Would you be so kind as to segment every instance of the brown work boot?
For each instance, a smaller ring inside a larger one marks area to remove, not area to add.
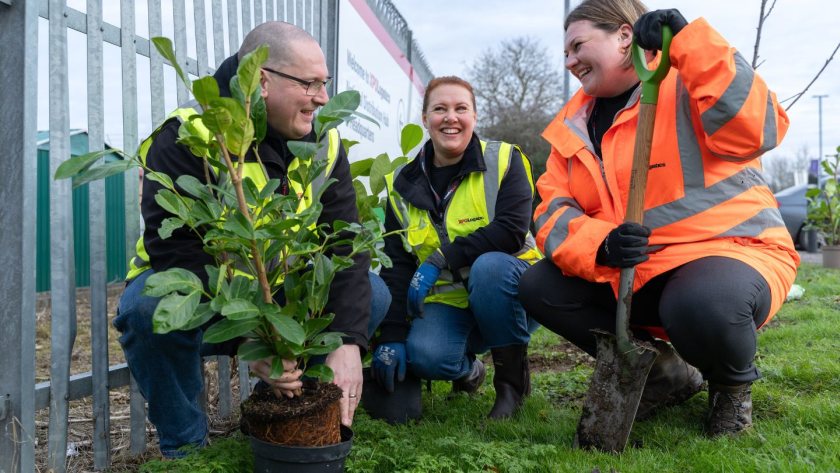
[[[473,394],[477,391],[484,381],[486,376],[486,370],[484,365],[480,359],[474,359],[470,372],[466,375],[452,381],[452,389],[449,395],[453,395],[460,392],[464,392],[469,394]]]
[[[734,435],[752,426],[752,418],[751,383],[734,386],[709,383],[709,403],[710,411],[706,425],[706,434],[711,437],[717,437],[723,435]]]
[[[644,420],[652,416],[663,408],[680,404],[688,400],[702,389],[703,381],[701,373],[694,367],[682,360],[669,343],[656,340],[654,344],[659,353],[648,375],[640,401],[636,416],[637,421]]]

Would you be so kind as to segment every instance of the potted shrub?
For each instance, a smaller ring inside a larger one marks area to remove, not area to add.
[[[335,95],[320,111],[313,128],[318,138],[315,143],[291,141],[288,145],[301,164],[287,175],[292,188],[322,181],[321,189],[313,189],[313,204],[303,207],[298,192],[276,193],[281,181],[274,179],[260,187],[237,171],[246,154],[253,151],[266,134],[266,108],[259,91],[260,69],[269,54],[265,45],[242,58],[231,84],[232,97],[220,97],[215,78],[208,76],[190,82],[177,64],[168,38],[153,38],[154,46],[172,64],[199,104],[202,112],[182,122],[178,140],[218,172],[216,179],[202,181],[191,176],[172,177],[146,168],[144,178],[163,184],[154,199],[173,216],[164,221],[159,233],[165,239],[176,229],[186,227],[202,236],[205,250],[216,262],[205,267],[209,279],[206,287],[194,273],[176,268],[150,275],[143,294],[161,298],[152,322],[156,333],[197,328],[220,316],[204,333],[204,341],[212,344],[243,337],[237,355],[244,361],[272,358],[272,377],[283,375],[283,359],[296,359],[308,380],[296,397],[279,399],[268,393],[256,393],[242,405],[243,427],[252,438],[256,470],[272,469],[272,461],[314,462],[299,471],[340,471],[351,444],[352,431],[341,431],[339,408],[341,389],[330,383],[333,374],[325,364],[307,365],[309,357],[326,355],[342,345],[341,333],[324,332],[334,316],[324,312],[334,274],[353,265],[352,256],[360,252],[370,252],[374,260],[388,261],[382,250],[382,225],[375,219],[362,219],[362,223],[333,222],[331,227],[317,224],[321,212],[320,195],[332,180],[316,179],[324,173],[324,163],[314,158],[328,132],[345,121],[364,116],[356,111],[361,97],[354,90]],[[73,177],[75,186],[144,164],[136,155],[115,163],[95,164],[103,153],[92,153],[65,161],[55,178]],[[353,248],[350,255],[340,256],[330,251],[340,245]],[[201,133],[193,124],[199,119],[210,133]],[[369,204],[373,198],[365,193],[356,200]],[[276,467],[291,472],[293,464]],[[357,192],[365,192],[364,186],[356,186]],[[363,171],[370,173],[375,161]]]
[[[829,156],[821,162],[823,170],[828,176],[823,184],[822,188],[813,188],[806,191],[807,205],[807,225],[811,228],[815,229],[823,236],[825,244],[822,248],[824,267],[840,268],[840,186],[837,181],[840,177],[840,146],[838,146],[836,154]]]

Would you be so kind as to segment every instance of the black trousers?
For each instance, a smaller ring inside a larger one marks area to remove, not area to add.
[[[655,277],[633,295],[630,325],[662,327],[676,350],[685,361],[698,368],[708,381],[728,385],[738,385],[761,378],[753,362],[756,351],[756,327],[761,325],[768,316],[771,303],[770,289],[764,278],[752,267],[734,259],[722,257],[703,257]],[[591,355],[596,356],[596,342],[591,330],[595,328],[615,333],[616,299],[608,283],[592,283],[581,278],[564,276],[551,260],[544,259],[527,270],[520,280],[520,298],[527,312],[545,327],[562,336]],[[645,330],[633,329],[636,336],[642,339],[651,339]]]

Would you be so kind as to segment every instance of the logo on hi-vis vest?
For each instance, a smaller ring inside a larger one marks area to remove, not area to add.
[[[458,220],[458,224],[464,224],[483,220],[485,218],[482,216],[478,216],[476,217],[471,217],[460,219]]]

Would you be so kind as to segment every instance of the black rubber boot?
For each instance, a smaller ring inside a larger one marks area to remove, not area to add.
[[[647,378],[636,415],[636,421],[644,420],[654,415],[663,408],[680,404],[686,401],[703,389],[703,379],[701,373],[694,367],[683,361],[669,343],[662,341],[654,341],[655,348],[660,352],[653,364]]]
[[[469,394],[475,393],[483,383],[486,377],[486,369],[483,363],[478,359],[474,359],[470,372],[466,375],[458,379],[452,381],[452,389],[450,395],[462,392]]]
[[[738,434],[752,425],[751,383],[734,386],[710,383],[709,388],[709,403],[710,411],[706,426],[706,432],[708,436],[713,437]]]
[[[492,419],[500,419],[510,417],[522,406],[525,397],[530,394],[530,374],[527,355],[527,345],[513,345],[504,347],[491,349],[495,371],[493,382],[496,394],[495,403],[488,416]]]

